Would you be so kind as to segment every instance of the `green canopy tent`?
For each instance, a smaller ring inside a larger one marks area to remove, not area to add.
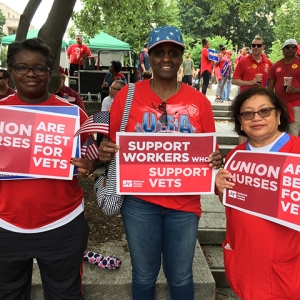
[[[16,34],[12,34],[14,35],[4,36],[2,37],[1,42],[2,45],[8,45],[15,41],[16,37]],[[38,36],[39,29],[35,29],[33,30],[29,30],[26,37],[27,39],[34,38]],[[66,43],[63,39],[62,44],[62,48],[64,49],[68,46],[67,41]]]
[[[117,50],[122,51],[130,50],[130,46],[129,44],[118,39],[103,32],[98,33],[94,38],[89,39],[89,43],[86,45],[92,50]],[[69,45],[75,44],[77,40],[69,40]]]

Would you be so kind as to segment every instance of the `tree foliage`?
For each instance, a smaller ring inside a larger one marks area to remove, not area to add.
[[[230,4],[230,0],[227,1],[227,10],[223,9],[221,12],[217,23],[213,26],[209,23],[214,5],[213,2],[207,2],[200,0],[193,0],[189,6],[179,5],[179,15],[181,20],[185,20],[182,26],[183,33],[195,38],[207,38],[207,36],[224,36],[240,49],[244,45],[249,46],[255,35],[259,34],[263,37],[267,46],[267,49],[270,48],[274,39],[273,27],[274,21],[274,12],[269,4],[261,5],[257,11],[248,16],[248,20],[241,20],[239,17],[239,12],[237,8]]]
[[[49,89],[51,92],[55,92],[60,82],[58,71],[62,40],[75,5],[76,0],[70,0],[66,1],[54,0],[51,10],[45,23],[41,28],[38,33],[38,37],[43,39],[46,44],[51,48],[55,58],[55,63],[53,75],[50,82]],[[28,26],[26,31],[23,30],[22,26],[18,26],[16,40],[20,40],[25,39],[28,29],[30,23],[38,7],[42,0],[29,0],[27,5],[22,15],[23,23],[24,26]]]
[[[180,25],[178,17],[178,8],[176,0],[137,0],[133,2],[129,0],[82,0],[83,8],[80,12],[73,14],[72,18],[76,26],[80,32],[92,37],[102,31],[130,44],[131,48],[139,51],[147,40],[149,33],[154,26],[171,25]]]
[[[1,10],[0,11],[0,35],[2,38],[3,34],[4,36],[3,27],[6,21],[6,19]]]

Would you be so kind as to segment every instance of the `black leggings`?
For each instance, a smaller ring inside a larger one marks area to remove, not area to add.
[[[207,91],[207,89],[209,84],[210,76],[211,78],[211,73],[207,70],[205,70],[201,75],[203,78],[202,92],[205,96]]]

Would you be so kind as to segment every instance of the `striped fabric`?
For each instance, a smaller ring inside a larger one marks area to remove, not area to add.
[[[124,196],[117,194],[116,166],[116,155],[114,157],[103,174],[99,176],[94,186],[94,191],[96,192],[98,204],[102,209],[103,213],[107,215],[113,215],[119,213],[120,209],[122,205]],[[128,93],[127,96],[121,124],[120,128],[120,132],[125,132],[125,127],[128,121],[132,101],[134,94],[135,85],[133,83],[129,83]]]

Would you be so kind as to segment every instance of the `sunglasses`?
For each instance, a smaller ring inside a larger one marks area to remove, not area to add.
[[[110,89],[117,91],[122,90],[117,88],[116,88],[112,86],[110,86]]]
[[[283,48],[286,49],[295,49],[298,47],[295,45],[287,45]]]
[[[252,120],[254,117],[256,113],[262,118],[265,118],[270,116],[272,110],[276,110],[276,108],[275,107],[271,107],[269,108],[264,108],[259,110],[255,112],[251,111],[246,111],[239,114],[242,117],[246,120]]]
[[[262,46],[262,44],[251,44],[252,48],[258,47],[259,48],[263,47]]]
[[[168,117],[166,107],[166,102],[162,102],[162,104],[161,102],[157,108],[156,108],[154,104],[152,103],[153,108],[158,111],[162,114],[159,119],[161,123],[166,125],[167,127],[168,125]]]

